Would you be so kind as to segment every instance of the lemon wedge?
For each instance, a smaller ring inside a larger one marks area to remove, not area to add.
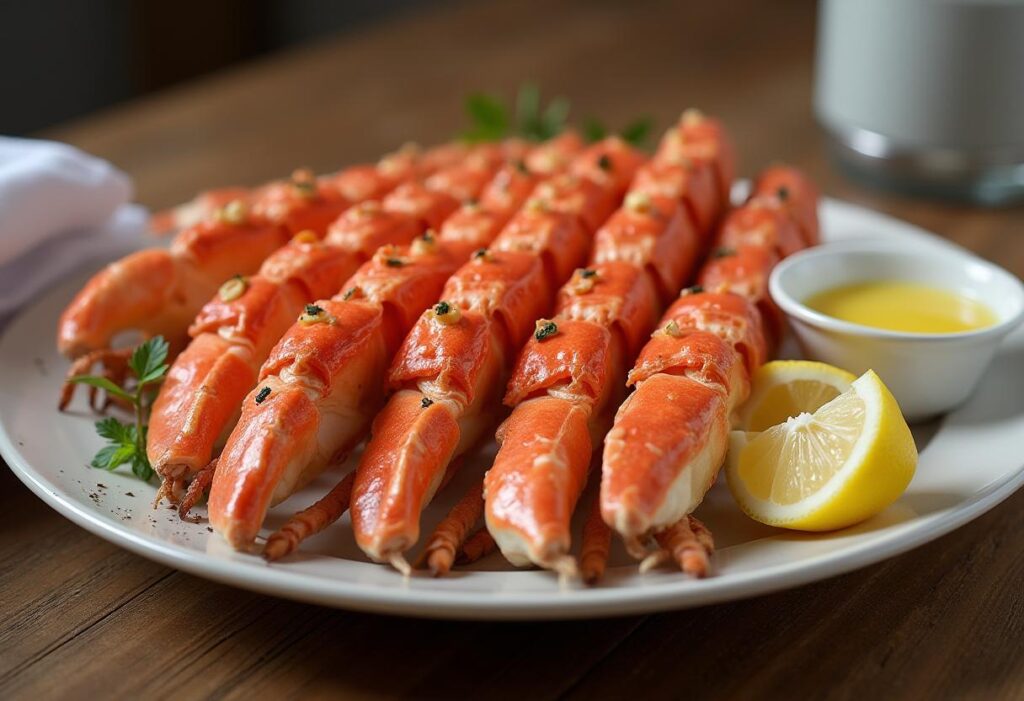
[[[803,413],[812,413],[825,404],[849,389],[856,376],[842,369],[820,362],[800,360],[783,360],[768,362],[757,370],[752,381],[752,392],[739,413],[738,427],[748,431],[762,431]]]
[[[739,505],[752,518],[763,523],[799,530],[820,531],[846,527],[868,518],[884,509],[902,494],[913,476],[917,461],[916,444],[895,399],[873,370],[852,381],[849,388],[812,412],[802,412],[760,432],[732,431],[726,469],[728,484]]]

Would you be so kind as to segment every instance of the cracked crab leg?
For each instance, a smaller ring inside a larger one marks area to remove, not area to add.
[[[243,397],[254,387],[260,367],[307,302],[330,295],[384,244],[407,244],[426,228],[437,228],[458,208],[459,201],[477,197],[504,161],[506,149],[499,145],[485,145],[469,151],[464,161],[437,172],[422,183],[405,183],[379,202],[373,200],[354,206],[331,225],[324,240],[306,231],[267,259],[256,276],[228,281],[217,297],[207,303],[190,328],[193,341],[174,361],[151,412],[147,450],[152,464],[162,477],[187,478],[211,460],[218,442],[223,440],[233,427]]]
[[[795,170],[775,167],[759,179],[752,199],[729,216],[719,232],[718,247],[697,278],[703,287],[679,298],[662,317],[660,331],[645,345],[627,381],[636,388],[619,409],[604,446],[600,503],[604,520],[625,539],[628,550],[637,557],[646,557],[646,544],[653,535],[665,552],[655,558],[656,562],[671,556],[694,574],[703,575],[708,568],[694,560],[694,546],[710,553],[710,540],[698,529],[692,539],[686,534],[694,525],[682,523],[700,503],[716,477],[725,455],[730,416],[748,394],[750,374],[761,364],[783,330],[774,324],[766,284],[769,270],[780,257],[817,240],[817,225],[810,215],[816,208],[817,190]]]
[[[599,233],[591,265],[563,287],[549,336],[538,334],[521,351],[504,401],[514,409],[498,432],[499,450],[485,481],[487,526],[506,558],[515,565],[538,565],[571,577],[579,573],[570,551],[570,519],[588,476],[593,451],[610,425],[612,412],[623,398],[626,369],[650,333],[660,311],[692,274],[711,231],[698,229],[699,223],[717,220],[726,206],[721,194],[726,188],[703,189],[699,186],[732,171],[732,164],[715,161],[732,152],[721,129],[707,127],[715,121],[690,112],[662,139],[671,149],[660,148],[649,171],[638,178],[625,203]]]
[[[407,337],[393,365],[390,378],[395,393],[374,423],[373,435],[358,466],[352,515],[357,544],[374,560],[402,566],[405,552],[418,540],[422,508],[431,500],[452,460],[465,454],[495,422],[500,408],[499,390],[514,351],[536,326],[534,321],[548,311],[554,289],[585,257],[594,230],[611,213],[633,175],[641,158],[620,140],[612,139],[594,145],[574,161],[571,174],[539,185],[528,208],[498,238],[495,243],[452,277],[443,294],[446,314],[425,313]]]
[[[446,278],[451,274],[477,236],[488,241],[526,197],[537,177],[526,169],[512,168],[499,173],[489,194],[449,228],[447,220],[436,237],[429,240],[418,240],[410,247],[382,249],[332,299],[315,302],[316,314],[290,328],[261,369],[259,385],[243,402],[242,416],[228,439],[213,480],[209,502],[210,523],[236,548],[244,548],[253,542],[269,506],[284,499],[308,479],[345,455],[362,439],[383,398],[383,381],[388,362],[421,309],[437,297]],[[566,137],[540,147],[544,153],[575,149],[579,139]]]

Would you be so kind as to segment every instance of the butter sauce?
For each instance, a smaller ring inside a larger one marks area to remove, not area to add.
[[[935,334],[968,332],[995,325],[998,320],[996,314],[987,306],[973,299],[942,288],[911,282],[876,280],[841,286],[815,294],[804,302],[810,308],[825,315],[848,322],[881,329],[910,333]]]

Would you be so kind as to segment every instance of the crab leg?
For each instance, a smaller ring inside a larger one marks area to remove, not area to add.
[[[404,342],[391,368],[390,383],[395,392],[377,419],[357,470],[352,520],[357,543],[373,560],[391,563],[404,570],[404,552],[418,540],[421,511],[438,489],[451,461],[467,453],[497,422],[500,410],[500,391],[513,354],[535,327],[535,320],[549,312],[554,290],[584,260],[595,228],[612,212],[639,164],[640,156],[618,139],[611,139],[594,145],[574,160],[571,174],[540,184],[527,208],[498,237],[489,250],[482,251],[448,281],[443,294],[442,314],[437,307],[423,315]]]
[[[713,160],[731,152],[721,128],[707,129],[710,119],[689,113],[662,141],[674,148],[668,156],[660,148],[649,170],[643,171],[623,205],[599,233],[591,265],[561,289],[557,314],[550,322],[550,334],[537,334],[521,351],[504,401],[514,410],[498,432],[499,451],[485,481],[487,526],[506,558],[515,565],[535,564],[569,576],[577,575],[577,563],[570,554],[570,519],[587,480],[593,451],[611,424],[612,411],[623,399],[626,370],[653,328],[659,312],[692,275],[711,229],[697,229],[701,222],[714,222],[724,210],[723,187],[707,188],[724,173],[732,173],[732,164]]]
[[[161,476],[186,478],[211,460],[217,443],[233,428],[242,399],[255,385],[259,368],[307,302],[330,295],[384,244],[408,244],[426,228],[437,228],[459,207],[459,201],[476,197],[498,169],[505,154],[502,146],[479,146],[461,163],[435,173],[423,183],[406,183],[380,201],[371,200],[351,208],[331,225],[323,241],[310,231],[303,232],[265,261],[256,277],[230,279],[215,298],[204,307],[189,330],[194,340],[175,360],[153,408],[149,425],[148,448],[150,461]]]
[[[817,240],[817,227],[809,215],[816,207],[816,191],[796,170],[775,168],[760,179],[751,200],[729,216],[721,228],[717,247],[698,277],[702,285],[676,301],[662,318],[659,330],[644,347],[627,381],[636,389],[620,407],[604,445],[600,504],[604,520],[625,539],[628,550],[637,557],[646,557],[646,544],[653,535],[665,552],[655,559],[671,556],[696,576],[707,571],[695,558],[695,546],[710,555],[710,539],[684,521],[700,503],[716,477],[725,454],[730,415],[748,395],[750,373],[762,363],[781,332],[761,310],[770,310],[765,283],[772,264],[793,250]]]
[[[419,154],[415,149],[404,149],[383,159],[375,166],[359,166],[336,175],[317,179],[307,170],[296,171],[290,180],[264,186],[224,203],[228,189],[200,199],[177,215],[159,217],[158,226],[188,224],[173,240],[169,249],[149,249],[134,253],[112,263],[92,277],[63,312],[57,327],[58,350],[73,360],[91,352],[101,366],[116,336],[129,331],[147,336],[162,335],[170,342],[172,353],[177,353],[187,341],[186,329],[199,310],[225,280],[234,275],[252,275],[263,261],[292,236],[307,229],[322,237],[330,223],[361,196],[382,193],[405,181],[424,175],[462,158],[465,147],[452,145]]]
[[[254,539],[271,504],[281,501],[310,478],[348,453],[365,436],[370,420],[382,403],[386,366],[422,308],[437,298],[446,278],[480,240],[489,241],[525,199],[538,178],[525,168],[511,167],[498,173],[481,202],[467,206],[450,227],[447,220],[437,236],[418,239],[411,246],[383,248],[331,299],[311,304],[307,314],[287,331],[259,372],[259,384],[242,403],[242,414],[221,455],[211,489],[209,507],[211,524],[236,548],[246,548]],[[545,153],[578,148],[578,137],[565,137],[539,147]]]

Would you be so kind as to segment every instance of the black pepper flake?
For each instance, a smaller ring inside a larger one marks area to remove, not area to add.
[[[429,407],[434,404],[433,400],[427,397],[424,397],[421,401],[421,407],[425,409]]]
[[[444,315],[450,313],[451,309],[450,304],[444,301],[441,301],[434,306],[433,310],[435,314],[439,316]]]
[[[515,168],[521,173],[525,175],[529,175],[530,173],[525,163],[522,159],[517,159],[514,163]]]
[[[346,301],[351,299],[355,295],[357,287],[352,287],[345,291],[343,295],[343,300]]]
[[[305,306],[305,314],[309,316],[316,316],[324,312],[324,309],[317,305],[313,304],[309,304]]]
[[[785,201],[789,199],[789,192],[788,187],[782,186],[777,189],[777,195],[780,200]]]
[[[714,250],[711,254],[712,258],[718,259],[732,256],[736,254],[736,250],[728,247],[719,247]]]
[[[585,268],[580,270],[580,278],[587,279],[591,278],[596,277],[597,273],[598,272],[594,269],[589,268]]]
[[[389,257],[385,259],[385,264],[389,267],[401,267],[404,265],[404,261],[402,259],[395,257]]]
[[[427,243],[432,243],[435,241],[435,237],[433,231],[428,229],[421,236],[421,240]]]
[[[683,290],[683,294],[698,294],[704,292],[704,288],[700,285],[695,285],[688,287]]]
[[[463,204],[468,207],[475,207],[479,204],[479,200],[475,197],[471,197],[464,200]]]
[[[488,248],[480,248],[473,252],[472,257],[475,259],[485,259],[488,253]]]
[[[599,168],[603,171],[611,171],[613,164],[610,158],[607,154],[602,154],[598,159],[597,164]]]
[[[267,387],[263,387],[257,394],[255,398],[256,404],[261,404],[268,398],[271,393],[271,388]]]
[[[558,326],[552,321],[547,321],[536,328],[534,336],[536,340],[541,341],[558,333]]]

